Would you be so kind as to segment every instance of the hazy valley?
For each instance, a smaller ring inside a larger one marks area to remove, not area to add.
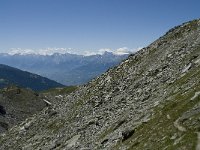
[[[5,64],[16,68],[43,76],[56,81],[64,85],[78,85],[87,83],[87,82],[103,73],[104,72],[111,67],[118,65],[120,62],[128,57],[128,54],[118,55],[116,55],[110,52],[105,52],[104,54],[100,55],[99,54],[95,55],[88,56],[73,54],[65,53],[67,54],[62,54],[56,53],[51,55],[29,54],[17,54],[11,55],[7,53],[1,53],[0,56],[0,64]]]

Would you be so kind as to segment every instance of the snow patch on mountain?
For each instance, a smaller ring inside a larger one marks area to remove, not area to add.
[[[67,54],[67,53],[71,54],[75,54],[73,53],[71,48],[54,48],[38,49],[29,49],[15,48],[11,48],[13,49],[9,50],[8,54],[13,55],[19,54],[20,55],[27,55],[31,54],[40,55],[52,55],[56,53],[63,54]]]
[[[133,53],[141,49],[143,47],[141,47],[134,49],[130,49],[126,47],[122,47],[114,50],[109,48],[105,48],[94,51],[90,50],[83,51],[79,51],[72,48],[54,48],[36,49],[28,49],[16,48],[12,48],[7,52],[10,55],[17,55],[15,54],[22,55],[29,55],[33,54],[38,55],[52,55],[56,53],[59,54],[72,54],[88,56],[95,55],[102,55],[106,52],[109,52],[115,55],[124,55]]]

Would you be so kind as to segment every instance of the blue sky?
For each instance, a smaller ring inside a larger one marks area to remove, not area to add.
[[[115,49],[126,47],[130,49],[146,46],[165,33],[171,28],[184,22],[195,19],[200,17],[200,13],[199,8],[200,4],[200,0],[0,0],[0,52],[4,51],[8,51],[12,48],[31,49],[41,49],[58,47],[61,48],[72,48],[72,50],[80,51],[95,51],[106,48]]]

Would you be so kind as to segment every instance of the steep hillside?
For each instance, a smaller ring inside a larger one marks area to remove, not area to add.
[[[40,113],[28,119],[19,125],[14,127],[5,134],[0,137],[0,149],[33,149],[37,150],[42,149],[92,149],[115,149],[139,149],[175,149],[184,150],[200,148],[200,46],[200,20],[194,20],[172,29],[163,36],[147,47],[132,55],[118,66],[109,70],[99,77],[93,80],[86,85],[81,87],[75,92],[67,96],[63,95],[55,98],[60,100],[55,102],[51,108],[46,108]],[[49,110],[55,111],[53,115],[48,114]]]
[[[29,117],[34,114],[40,111],[45,107],[46,107],[46,103],[43,99],[45,98],[36,93],[31,90],[26,89],[22,89],[18,87],[13,86],[9,86],[11,87],[5,88],[0,90],[0,133],[3,132],[13,126]]]
[[[36,91],[46,90],[51,88],[60,87],[64,87],[63,85],[58,83],[54,81],[38,75],[27,72],[14,68],[4,65],[0,64],[0,88],[5,87],[11,85],[17,85],[21,87],[28,88],[29,88]]]
[[[120,62],[128,57],[128,54],[118,55],[116,55],[110,52],[105,52],[104,54],[100,55],[95,55],[87,56],[65,53],[67,54],[62,54],[56,53],[52,55],[27,54],[22,54],[24,55],[18,54],[13,55],[5,54],[1,54],[0,52],[0,64],[4,64],[21,69],[27,71],[38,74],[66,85],[78,85],[86,83],[95,77],[96,77],[104,72],[108,69],[119,64]]]
[[[46,107],[52,105],[50,104],[57,100],[56,99],[52,99],[50,95],[58,96],[61,94],[69,94],[77,89],[76,87],[67,87],[63,88],[51,89],[47,91],[41,93],[37,93],[29,89],[25,89],[14,86],[10,86],[0,90],[0,133],[4,132],[13,126],[23,121],[27,118],[41,111]],[[53,111],[48,112],[53,114]]]

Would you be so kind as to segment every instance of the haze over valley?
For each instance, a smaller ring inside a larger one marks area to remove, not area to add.
[[[30,53],[17,53],[10,55],[12,54],[4,53],[0,53],[0,64],[5,64],[16,68],[43,76],[56,81],[64,85],[79,85],[87,83],[89,81],[94,78],[98,76],[110,68],[115,66],[119,64],[122,60],[126,59],[131,52],[127,51],[122,53],[116,54],[112,52],[108,52],[106,51],[101,54],[91,55],[89,56],[73,54],[67,53],[63,54],[59,53],[54,53],[50,55],[45,55]]]

